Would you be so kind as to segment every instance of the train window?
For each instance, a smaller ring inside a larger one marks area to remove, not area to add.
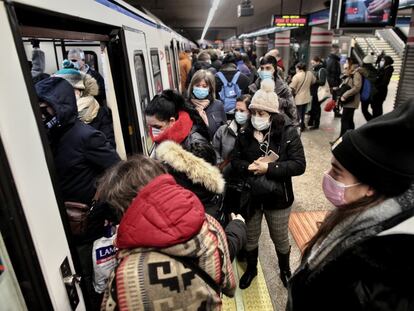
[[[169,84],[171,89],[174,89],[174,84],[172,72],[171,58],[170,53],[168,46],[166,46],[165,49],[165,54],[167,66],[168,74]]]
[[[142,51],[134,51],[134,64],[137,81],[138,85],[138,89],[140,98],[140,107],[143,114],[145,109],[149,103],[150,98],[146,72],[144,56]],[[152,149],[153,143],[149,135],[148,128],[145,118],[143,118],[145,138],[145,144],[149,155]],[[159,64],[158,67],[159,69]]]
[[[84,51],[85,57],[85,63],[93,70],[99,72],[98,63],[98,58],[95,52],[93,51]]]
[[[155,87],[155,91],[158,95],[159,94],[163,91],[162,81],[160,64],[158,50],[151,50],[151,59],[153,74]]]

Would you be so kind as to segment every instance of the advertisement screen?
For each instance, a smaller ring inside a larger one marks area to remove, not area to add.
[[[398,7],[398,0],[343,0],[341,7],[340,23],[339,28],[347,27],[375,27],[394,26]]]
[[[410,7],[414,6],[414,0],[400,0],[399,3],[399,8],[403,8]]]

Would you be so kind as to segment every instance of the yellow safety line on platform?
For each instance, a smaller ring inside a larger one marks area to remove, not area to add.
[[[224,297],[223,302],[223,311],[231,311],[235,310],[240,311],[254,311],[258,310],[263,311],[273,311],[273,308],[269,293],[260,263],[259,261],[258,266],[258,275],[253,281],[250,287],[244,290],[237,288],[234,298]],[[236,279],[239,280],[245,269],[245,263],[240,263],[236,261],[233,264],[233,268],[235,275]]]

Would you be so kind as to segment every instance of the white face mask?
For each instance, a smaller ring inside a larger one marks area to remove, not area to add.
[[[251,119],[252,124],[255,129],[259,131],[265,130],[269,128],[270,126],[270,117],[266,117],[252,116]]]
[[[386,62],[382,60],[382,62],[381,60],[379,65],[381,66],[379,67],[384,67],[385,63]]]
[[[235,113],[235,119],[237,123],[241,125],[245,124],[249,117],[247,112],[243,112],[237,111]]]
[[[158,128],[153,127],[151,128],[152,134],[154,138],[158,136],[163,132],[162,130]]]

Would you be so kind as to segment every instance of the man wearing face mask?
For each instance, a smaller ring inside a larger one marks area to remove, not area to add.
[[[388,92],[388,86],[390,82],[392,75],[394,71],[394,67],[391,65],[395,62],[393,60],[390,56],[386,55],[380,60],[376,84],[377,93],[374,96],[371,105],[373,112],[373,118],[377,117],[383,114],[383,104],[386,99]]]
[[[100,104],[101,105],[105,105],[106,96],[105,87],[105,83],[103,78],[100,73],[92,69],[89,65],[85,63],[85,54],[83,50],[78,48],[74,48],[69,50],[68,55],[68,59],[75,64],[75,68],[86,74],[90,75],[97,81],[99,88],[99,93],[95,97]]]
[[[249,90],[250,94],[254,95],[256,91],[260,88],[261,81],[266,79],[270,79],[274,81],[275,86],[274,90],[278,97],[279,104],[279,108],[280,112],[288,116],[291,121],[295,126],[299,127],[299,124],[297,116],[297,111],[293,95],[288,85],[281,79],[277,73],[277,59],[269,55],[264,57],[260,61],[260,67],[258,71],[259,79],[257,79],[255,83],[249,85]]]
[[[292,176],[297,176],[304,173],[306,165],[303,147],[297,130],[289,118],[279,111],[279,98],[274,91],[275,85],[273,79],[264,79],[261,84],[261,88],[255,93],[249,106],[252,116],[249,124],[239,132],[231,158],[231,165],[240,177],[246,180],[251,185],[251,201],[249,209],[250,217],[246,219],[247,231],[247,241],[246,250],[247,268],[240,280],[239,288],[244,289],[248,287],[257,274],[258,248],[258,243],[261,232],[261,223],[264,214],[268,225],[271,238],[275,246],[278,259],[281,281],[285,287],[291,274],[289,261],[290,253],[290,246],[288,234],[288,221],[294,199],[292,183]]]
[[[326,197],[335,207],[322,224],[316,234],[307,245],[299,267],[290,280],[287,311],[313,310],[329,311],[368,310],[410,310],[414,302],[411,287],[407,286],[414,278],[414,257],[411,247],[414,243],[414,145],[405,139],[414,135],[414,103],[412,99],[399,105],[394,111],[374,119],[355,130],[349,131],[332,146],[331,169],[323,175],[322,187]]]

